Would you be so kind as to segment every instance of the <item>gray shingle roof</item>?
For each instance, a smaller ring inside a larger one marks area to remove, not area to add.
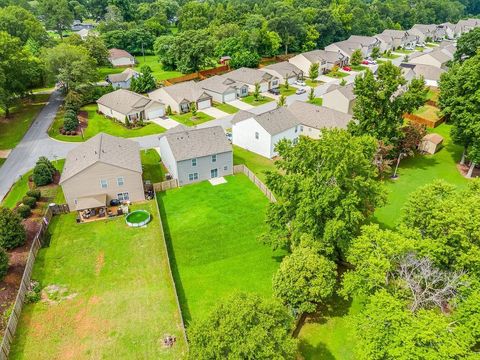
[[[362,44],[362,45],[366,46],[375,44],[377,41],[377,39],[375,37],[371,36],[367,36],[351,35],[348,39],[347,41],[349,42]]]
[[[352,115],[348,114],[325,107],[315,105],[300,101],[294,101],[287,109],[298,119],[301,124],[317,129],[328,128],[337,128],[346,129],[348,123],[352,120]]]
[[[441,74],[445,72],[445,70],[438,68],[434,66],[419,64],[413,68],[413,70],[417,77],[422,76],[427,80],[432,80],[439,81],[440,79]]]
[[[182,125],[178,125],[178,126],[167,131],[161,136],[166,138],[174,157],[177,162],[180,161],[233,151],[232,150],[232,146],[228,140],[221,126],[216,126],[204,128],[188,128]]]
[[[387,29],[382,32],[382,35],[386,35],[391,37],[395,39],[401,39],[406,35],[406,31],[402,30],[399,30]]]
[[[342,59],[343,55],[340,54],[336,51],[316,50],[315,50],[307,52],[301,54],[312,63],[319,62],[323,60],[329,63],[334,63]]]
[[[60,184],[94,164],[99,162],[130,170],[141,173],[142,171],[140,156],[140,149],[138,143],[131,140],[115,137],[104,133],[100,133],[68,152],[62,174]]]
[[[190,102],[198,101],[201,97],[210,98],[211,96],[205,93],[203,89],[194,81],[187,81],[164,87],[153,91],[148,95],[152,98],[157,98],[156,93],[159,92],[164,91],[174,99],[178,103],[185,99]]]
[[[246,111],[242,111],[237,113],[232,120],[232,124],[236,124],[249,118],[254,118],[271,136],[275,135],[292,128],[300,124],[296,116],[291,113],[286,107],[280,107],[275,109],[258,115],[250,113]]]
[[[346,41],[341,41],[333,43],[330,45],[335,45],[341,50],[350,56],[351,56],[356,49],[360,49],[361,46],[360,43],[356,42],[348,41],[350,40],[344,40]]]
[[[354,84],[352,83],[347,85],[343,86],[339,84],[333,84],[329,86],[326,90],[326,93],[329,93],[333,91],[337,90],[344,95],[347,99],[351,100],[355,99],[354,88]]]
[[[197,83],[199,87],[203,89],[208,90],[219,93],[223,93],[228,90],[232,88],[236,89],[240,87],[245,86],[245,84],[239,83],[232,79],[228,78],[228,76],[222,76],[216,75],[201,81]]]
[[[276,63],[266,66],[265,69],[269,69],[277,72],[283,76],[287,74],[292,75],[296,74],[300,74],[302,72],[299,68],[292,64],[287,61],[283,61],[283,62]]]
[[[273,76],[263,71],[256,69],[246,68],[244,67],[231,71],[224,76],[240,82],[251,85],[254,85],[263,81],[269,81]]]
[[[108,50],[109,52],[109,59],[115,59],[124,57],[128,57],[129,58],[134,59],[134,58],[131,54],[124,50],[115,48],[113,48]]]
[[[112,74],[108,75],[108,80],[113,83],[120,82],[128,81],[130,79],[135,76],[140,75],[140,73],[130,68],[126,68],[122,73],[116,74]]]
[[[123,89],[119,89],[115,91],[104,95],[96,101],[97,103],[103,105],[116,111],[122,114],[126,115],[134,111],[141,111],[145,109],[145,107],[154,103],[161,104],[160,102],[150,99],[142,95],[128,90]]]

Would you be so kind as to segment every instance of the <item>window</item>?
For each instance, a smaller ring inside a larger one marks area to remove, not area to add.
[[[302,124],[300,127],[300,131],[303,132],[304,128]]]
[[[224,171],[227,171],[228,170],[228,166],[224,166]]]
[[[212,156],[211,159],[212,157],[212,162],[216,162],[217,160],[217,155],[215,154],[216,155],[212,155]]]
[[[295,126],[295,132],[296,134],[298,130],[298,126]]]
[[[255,139],[259,139],[259,133],[257,132],[255,132]]]
[[[74,199],[74,204],[77,205],[77,199]]]
[[[241,91],[242,95],[246,95],[248,92],[248,88],[244,87]]]
[[[100,180],[101,188],[103,189],[108,187],[108,185],[107,180],[102,180],[104,179]]]
[[[188,175],[189,177],[189,181],[199,180],[198,179],[198,173],[192,173]]]
[[[123,186],[124,184],[124,178],[122,177],[118,177],[117,180],[117,185],[119,186]]]
[[[129,201],[129,193],[127,192],[123,192],[125,193],[118,193],[117,195],[117,199],[120,201]]]
[[[195,158],[191,160],[191,162],[192,166],[196,166],[197,164],[197,159]]]

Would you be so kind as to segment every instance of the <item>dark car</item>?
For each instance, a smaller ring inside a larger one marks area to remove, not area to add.
[[[274,88],[267,90],[272,94],[276,95],[280,95],[280,89],[278,88]]]

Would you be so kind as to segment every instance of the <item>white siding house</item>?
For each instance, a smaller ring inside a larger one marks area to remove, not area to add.
[[[278,155],[275,149],[276,144],[282,139],[286,139],[290,140],[294,143],[296,143],[300,134],[300,123],[292,113],[283,106],[274,110],[258,115],[245,111],[241,111],[235,115],[232,121],[232,130],[233,144],[260,155],[268,158],[272,158]]]

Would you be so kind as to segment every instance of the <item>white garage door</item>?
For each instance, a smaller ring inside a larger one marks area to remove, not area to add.
[[[205,101],[198,102],[198,108],[199,110],[207,108],[211,106],[211,101],[209,100],[203,100]]]
[[[260,92],[264,92],[268,91],[268,83],[264,83],[260,84]]]
[[[236,100],[236,94],[235,92],[233,93],[225,94],[224,97],[224,102],[228,102]]]
[[[161,108],[159,109],[152,110],[147,112],[147,119],[152,119],[161,117],[165,115],[164,111],[165,110]]]

